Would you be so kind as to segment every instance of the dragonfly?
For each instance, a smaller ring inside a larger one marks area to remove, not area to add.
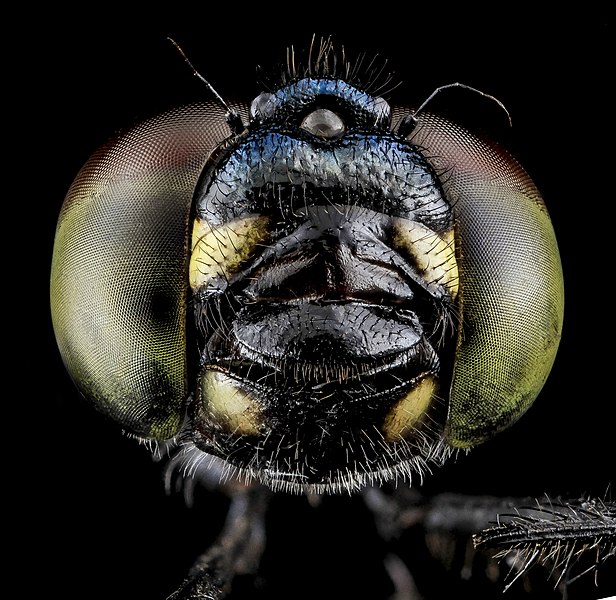
[[[248,102],[225,100],[176,48],[208,90],[209,99],[154,116],[117,135],[87,161],[69,190],[58,219],[51,274],[51,309],[59,352],[78,390],[99,412],[165,462],[166,488],[202,486],[222,491],[231,501],[219,536],[200,557],[170,600],[229,597],[243,577],[257,578],[267,539],[266,515],[276,496],[302,495],[317,504],[330,495],[362,496],[381,538],[390,542],[418,523],[430,534],[444,530],[463,531],[476,556],[485,549],[508,568],[501,586],[511,589],[539,564],[549,571],[556,587],[564,590],[575,577],[596,574],[615,554],[616,510],[608,498],[425,498],[416,490],[433,472],[513,426],[527,412],[543,388],[557,356],[564,318],[563,274],[555,232],[545,203],[529,174],[503,146],[430,109],[437,96],[465,94],[497,106],[509,123],[509,113],[495,97],[458,82],[440,87],[416,108],[387,101],[393,80],[382,63],[362,57],[353,61],[328,38],[311,43],[304,57],[289,48],[281,77]],[[398,599],[421,598],[412,569],[393,551],[382,563]]]

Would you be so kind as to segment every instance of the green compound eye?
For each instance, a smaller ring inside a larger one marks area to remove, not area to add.
[[[192,194],[206,158],[229,133],[222,109],[210,104],[161,115],[133,128],[97,152],[81,170],[68,193],[60,214],[56,234],[51,273],[51,312],[58,345],[66,367],[80,391],[101,411],[132,433],[149,438],[168,439],[177,433],[184,419],[185,401],[188,396],[186,334],[188,278],[187,273],[189,222]]]
[[[407,477],[440,464],[458,448],[473,448],[514,423],[532,404],[548,377],[560,340],[564,309],[562,271],[555,235],[543,199],[522,167],[505,151],[444,118],[425,112],[414,116],[415,129],[407,136],[390,125],[409,111],[374,98],[341,80],[308,77],[281,87],[254,102],[251,121],[232,132],[223,109],[212,103],[179,108],[134,127],[93,155],[72,184],[59,217],[51,274],[51,309],[58,345],[67,368],[83,395],[130,434],[162,441],[181,433],[195,448],[278,490],[350,491],[371,482]],[[239,113],[250,115],[249,103]]]
[[[445,435],[450,445],[465,448],[479,444],[515,422],[531,405],[545,383],[553,364],[560,340],[564,310],[563,276],[556,238],[546,207],[535,185],[520,165],[501,149],[434,115],[424,115],[413,135],[413,141],[429,148],[430,152],[447,171],[444,187],[455,212],[456,242],[459,256],[461,317]]]

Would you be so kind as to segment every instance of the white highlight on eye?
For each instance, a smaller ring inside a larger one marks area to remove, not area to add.
[[[455,237],[453,228],[441,233],[437,233],[418,222],[402,218],[395,218],[394,223],[394,235],[393,242],[396,247],[404,249],[414,260],[417,267],[429,286],[443,286],[455,300],[459,287],[459,274],[455,251]]]
[[[270,218],[260,215],[253,215],[219,226],[213,226],[206,221],[197,218],[193,224],[192,251],[189,267],[189,280],[191,288],[195,290],[205,286],[218,277],[227,278],[239,270],[240,266],[268,236],[267,224]]]

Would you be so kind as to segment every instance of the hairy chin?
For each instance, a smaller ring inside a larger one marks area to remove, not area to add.
[[[403,482],[410,486],[417,481],[421,484],[424,477],[460,452],[439,438],[432,438],[428,435],[420,435],[411,442],[402,441],[390,447],[389,451],[369,469],[359,467],[333,470],[318,482],[306,483],[304,475],[297,469],[293,470],[284,465],[273,464],[268,469],[235,465],[224,459],[200,450],[191,439],[182,441],[181,435],[163,449],[158,445],[154,453],[165,460],[165,483],[168,492],[183,490],[190,505],[192,490],[200,484],[207,488],[246,486],[258,484],[265,485],[273,491],[292,494],[353,494],[369,486]]]

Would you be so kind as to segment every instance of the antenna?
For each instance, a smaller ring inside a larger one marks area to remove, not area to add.
[[[437,94],[445,90],[453,88],[461,88],[478,94],[486,98],[495,102],[504,111],[507,116],[509,126],[512,127],[512,120],[509,112],[503,103],[495,97],[463,83],[456,82],[437,87],[423,102],[415,112],[407,114],[400,124],[398,131],[401,135],[406,136],[413,130],[417,123],[417,116]]]
[[[203,82],[219,103],[223,106],[226,111],[226,120],[229,126],[235,134],[241,133],[245,128],[239,113],[230,107],[222,97],[208,81],[200,74],[188,58],[182,49],[176,41],[170,37],[166,37],[174,46],[180,54],[195,76]]]

